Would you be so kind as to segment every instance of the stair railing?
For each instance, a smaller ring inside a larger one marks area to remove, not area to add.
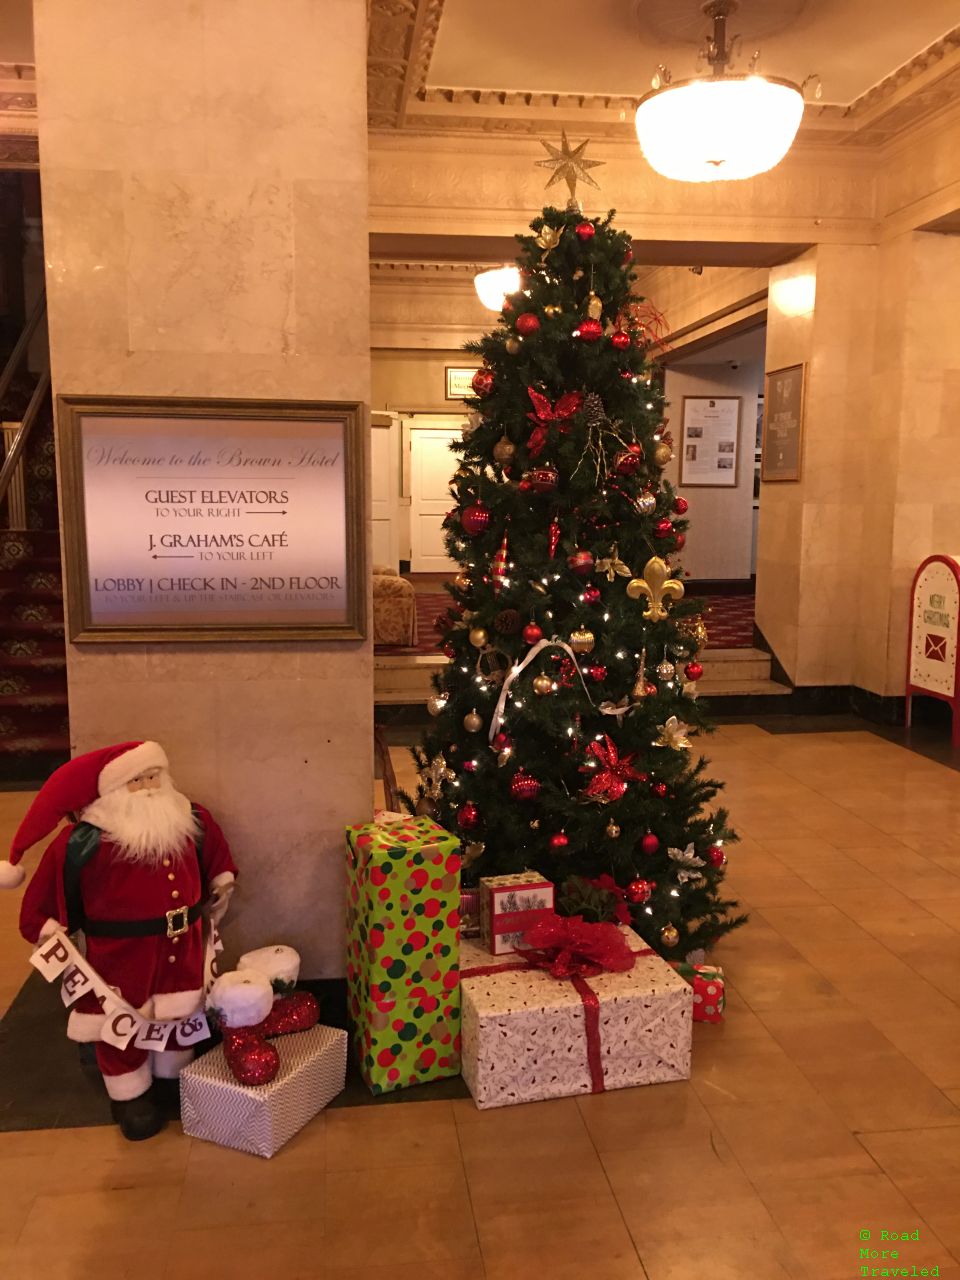
[[[31,397],[18,429],[11,439],[7,438],[6,452],[0,471],[0,510],[4,506],[9,494],[11,508],[22,506],[22,501],[15,502],[11,487],[17,474],[18,487],[22,489],[22,474],[19,469],[23,454],[45,398],[50,388],[49,365],[41,375]],[[46,295],[42,292],[0,376],[0,404],[6,394],[20,365],[27,355],[31,340],[46,311]]]

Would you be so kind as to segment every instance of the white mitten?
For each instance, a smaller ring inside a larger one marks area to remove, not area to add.
[[[244,972],[255,972],[263,975],[271,982],[279,982],[286,986],[295,985],[299,977],[300,955],[294,948],[280,944],[260,948],[242,955],[237,963],[237,970]]]

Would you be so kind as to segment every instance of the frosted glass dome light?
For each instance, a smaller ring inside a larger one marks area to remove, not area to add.
[[[489,269],[477,273],[474,278],[475,289],[483,306],[492,311],[498,312],[502,310],[506,296],[520,291],[521,281],[519,269],[515,266],[508,266]]]
[[[803,114],[804,100],[800,88],[789,81],[755,75],[713,77],[676,82],[657,89],[643,97],[637,109],[635,123],[641,150],[653,170],[670,179],[691,182],[745,179],[770,170],[783,159],[795,138]]]

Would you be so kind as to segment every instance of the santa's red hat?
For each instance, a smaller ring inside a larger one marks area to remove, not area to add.
[[[23,869],[17,865],[25,852],[37,842],[50,834],[68,814],[80,812],[96,799],[116,790],[146,770],[154,768],[168,768],[168,759],[158,743],[132,741],[96,750],[70,760],[53,773],[40,790],[14,836],[9,861],[0,863],[0,888],[17,888],[26,876]]]

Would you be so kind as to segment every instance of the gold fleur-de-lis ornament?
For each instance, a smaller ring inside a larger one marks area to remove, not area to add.
[[[653,556],[645,565],[642,577],[632,579],[627,585],[626,591],[629,598],[636,600],[645,597],[648,603],[643,615],[644,619],[650,621],[661,621],[667,617],[668,611],[664,604],[665,598],[677,601],[684,596],[684,584],[678,579],[671,577],[669,566],[661,557]]]

